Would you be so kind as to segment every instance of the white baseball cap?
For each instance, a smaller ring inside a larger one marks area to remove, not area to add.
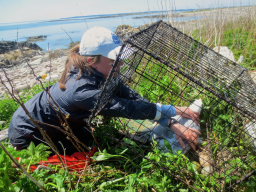
[[[97,55],[101,55],[111,59],[116,60],[118,54],[121,48],[120,43],[121,45],[121,42],[117,35],[112,32],[108,29],[102,27],[98,27],[96,26],[92,28],[91,28],[84,33],[81,40],[80,45],[80,49],[79,51],[80,55],[90,56]]]

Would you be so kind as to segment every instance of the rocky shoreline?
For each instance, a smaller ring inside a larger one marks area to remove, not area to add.
[[[13,67],[22,63],[24,63],[29,57],[29,59],[34,57],[38,55],[39,54],[41,54],[42,50],[37,44],[28,42],[19,42],[19,46],[18,47],[17,42],[11,41],[0,41],[0,67],[7,68]]]
[[[46,40],[47,36],[43,35],[39,35],[39,36],[28,37],[27,40],[27,42],[33,42],[42,41]]]
[[[20,91],[31,87],[39,83],[27,63],[33,68],[34,72],[37,76],[44,74],[51,76],[51,79],[58,79],[62,73],[64,69],[68,53],[68,50],[63,50],[57,49],[53,51],[43,52],[42,50],[37,44],[28,42],[20,42],[19,45],[22,48],[18,48],[16,42],[6,41],[4,42],[0,42],[0,48],[4,53],[0,54],[0,67],[4,69],[12,83],[15,92],[19,93]],[[1,69],[0,74],[1,78],[6,84],[8,88],[12,88],[11,87],[3,71]],[[6,89],[2,83],[0,83],[0,97],[8,93],[7,89]]]
[[[138,27],[131,27],[131,25],[121,25],[117,26],[117,27],[114,33],[117,35],[122,42],[126,40],[127,38],[136,33],[142,30],[143,30],[148,27],[152,24],[154,23],[152,22],[153,23],[148,23],[140,26]]]
[[[18,49],[17,42],[13,41],[0,41],[0,54],[4,54],[14,50]],[[37,44],[33,43],[31,43],[26,41],[24,42],[19,42],[19,46],[22,48],[26,47],[27,48],[37,50],[42,50]]]
[[[31,87],[38,83],[32,71],[27,64],[28,62],[34,71],[36,76],[47,74],[47,76],[58,80],[64,70],[66,61],[68,54],[70,48],[79,43],[79,41],[69,46],[69,49],[59,49],[53,50],[55,51],[43,52],[39,46],[34,43],[27,42],[23,42],[19,43],[23,51],[17,48],[16,42],[0,42],[0,67],[4,67],[9,79],[11,79],[14,90],[21,95],[20,91]],[[134,28],[129,25],[120,25],[116,28],[115,32],[119,38],[123,41],[132,35],[148,27],[151,23],[140,26]],[[225,47],[215,48],[215,52],[216,51],[234,61],[233,53]],[[0,82],[0,97],[4,95],[8,92],[4,86]],[[2,70],[1,69],[0,74],[2,79],[6,84],[8,88],[11,88]],[[256,84],[256,72],[252,72],[252,77]],[[241,62],[239,59],[238,63]],[[240,58],[241,60],[244,58]]]

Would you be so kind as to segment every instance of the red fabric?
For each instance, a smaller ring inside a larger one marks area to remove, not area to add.
[[[70,170],[78,170],[82,169],[87,165],[85,164],[89,165],[91,164],[91,160],[90,157],[91,157],[97,152],[97,148],[95,146],[91,152],[87,151],[85,156],[81,153],[80,152],[76,152],[70,156],[66,155],[64,158],[64,155],[60,155],[64,163],[68,168]],[[57,156],[58,155],[49,156],[47,161],[43,161],[38,164],[42,165],[47,166],[50,164],[56,164],[61,165],[61,163]],[[31,171],[34,171],[37,167],[39,165],[32,165],[30,168]],[[19,158],[20,157],[16,158],[19,159]]]

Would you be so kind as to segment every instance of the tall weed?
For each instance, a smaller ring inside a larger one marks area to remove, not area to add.
[[[1,99],[0,100],[0,121],[5,121],[6,123],[2,125],[0,125],[0,130],[8,128],[13,115],[15,111],[19,108],[19,104],[13,100],[10,96],[6,95]],[[21,99],[24,103],[30,99],[35,95],[43,90],[41,86],[42,85],[36,85],[31,88],[32,89],[27,89],[21,92],[20,97]],[[48,87],[48,83],[46,83],[45,82],[44,87]],[[56,81],[51,82],[51,84],[57,83],[56,82]]]
[[[218,46],[226,46],[233,51],[236,62],[242,54],[245,59],[241,65],[250,69],[254,69],[256,66],[256,26],[256,6],[249,6],[247,7],[223,8],[216,8],[206,12],[199,12],[203,19],[198,20],[188,23],[174,23],[175,27],[199,41],[203,43],[211,48]]]

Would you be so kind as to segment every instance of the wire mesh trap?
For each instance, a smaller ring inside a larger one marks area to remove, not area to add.
[[[146,29],[131,36],[123,45],[111,72],[104,86],[89,120],[90,123],[96,116],[112,99],[120,90],[124,83],[152,103],[171,104],[175,106],[191,106],[195,100],[202,100],[202,107],[200,117],[200,129],[201,133],[196,151],[191,150],[188,143],[186,149],[181,149],[172,129],[163,128],[156,122],[145,120],[132,120],[132,116],[124,113],[125,118],[117,118],[122,125],[119,132],[137,141],[142,145],[148,144],[153,139],[158,142],[159,149],[164,153],[171,151],[166,145],[166,140],[171,145],[173,154],[180,155],[179,149],[192,161],[199,162],[197,172],[191,172],[190,181],[185,184],[192,185],[196,174],[202,174],[209,178],[214,179],[218,187],[214,190],[225,189],[231,189],[236,187],[255,173],[256,133],[256,87],[247,70],[188,36],[162,21],[158,21]],[[111,137],[123,145],[121,138]],[[177,122],[182,123],[180,116],[176,116]],[[193,122],[189,122],[188,127],[194,126]],[[167,169],[162,165],[158,164],[163,169]],[[176,162],[170,162],[175,166]],[[176,178],[180,176],[173,174]],[[144,110],[139,112],[146,113]]]

